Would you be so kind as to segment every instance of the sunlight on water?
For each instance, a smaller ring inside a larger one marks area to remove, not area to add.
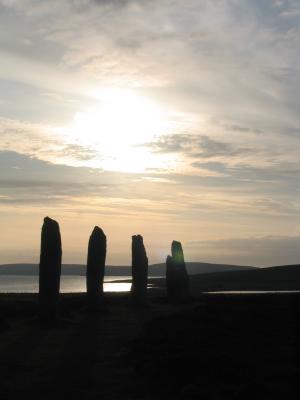
[[[131,285],[131,283],[129,282],[106,282],[108,283],[104,283],[104,292],[126,292],[130,291]]]
[[[0,293],[38,293],[38,276],[5,275],[0,275]],[[61,276],[61,284],[60,291],[61,293],[78,292],[86,292],[86,281],[85,276],[65,276]],[[131,286],[131,282],[118,282],[124,280],[130,280],[132,277],[122,276],[109,276],[105,278],[104,287],[104,292],[125,292],[130,291]]]

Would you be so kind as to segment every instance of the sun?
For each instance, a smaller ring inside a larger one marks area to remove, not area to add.
[[[76,113],[68,129],[69,140],[75,143],[91,148],[100,154],[99,161],[95,160],[103,168],[107,170],[115,170],[133,172],[141,172],[148,168],[159,168],[160,164],[165,163],[161,155],[155,155],[144,145],[154,140],[154,138],[168,133],[170,129],[170,124],[167,117],[168,113],[164,110],[162,106],[132,90],[112,88],[109,89],[93,90],[93,97],[97,100],[94,105]]]

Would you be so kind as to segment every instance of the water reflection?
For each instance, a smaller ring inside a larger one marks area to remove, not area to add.
[[[104,285],[104,292],[126,292],[130,291],[131,287],[131,283],[129,282],[105,282]]]
[[[0,275],[0,293],[38,293],[38,276],[18,275]],[[71,276],[63,275],[61,278],[60,293],[80,292],[86,292],[86,280],[85,276]],[[104,284],[104,292],[125,292],[130,290],[131,286],[131,277],[123,276],[106,276]],[[122,282],[122,280],[129,280],[129,282]]]

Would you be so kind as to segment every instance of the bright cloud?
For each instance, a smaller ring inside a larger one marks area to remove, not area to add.
[[[168,237],[168,232],[175,232],[186,242],[236,238],[299,236],[299,217],[300,105],[300,60],[299,47],[300,43],[299,2],[295,0],[272,1],[220,0],[188,1],[170,0],[140,1],[70,0],[66,1],[0,0],[0,145],[3,175],[1,179],[0,206],[3,215],[17,208],[19,215],[34,211],[43,204],[62,219],[67,209],[73,215],[85,215],[86,228],[96,215],[107,217],[105,226],[113,234],[118,220],[126,220],[133,210],[147,223],[133,226],[153,237]],[[235,246],[231,246],[233,255],[239,253]],[[200,258],[201,254],[193,249],[193,256]],[[123,227],[122,232],[130,235],[130,231]],[[70,232],[70,220],[65,227]],[[150,229],[153,217],[156,222]]]

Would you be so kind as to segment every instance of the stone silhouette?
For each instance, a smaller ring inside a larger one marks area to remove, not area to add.
[[[132,281],[131,292],[135,301],[141,304],[145,303],[147,300],[147,291],[148,269],[148,260],[145,249],[143,241],[143,237],[140,235],[133,235],[132,238]]]
[[[56,221],[48,217],[45,217],[41,233],[41,247],[39,269],[39,307],[40,317],[45,320],[54,320],[57,315],[58,304],[60,284],[62,249],[59,225]]]
[[[90,305],[96,305],[100,303],[103,297],[103,283],[105,270],[106,250],[107,245],[106,242],[106,237],[102,229],[97,226],[95,226],[91,235],[89,239],[88,248],[87,264],[86,277],[87,295],[88,301]]]
[[[172,256],[168,255],[166,262],[166,276],[167,294],[170,301],[184,301],[188,299],[189,295],[189,279],[186,268],[183,251],[181,243],[177,241],[172,242],[171,250]]]

